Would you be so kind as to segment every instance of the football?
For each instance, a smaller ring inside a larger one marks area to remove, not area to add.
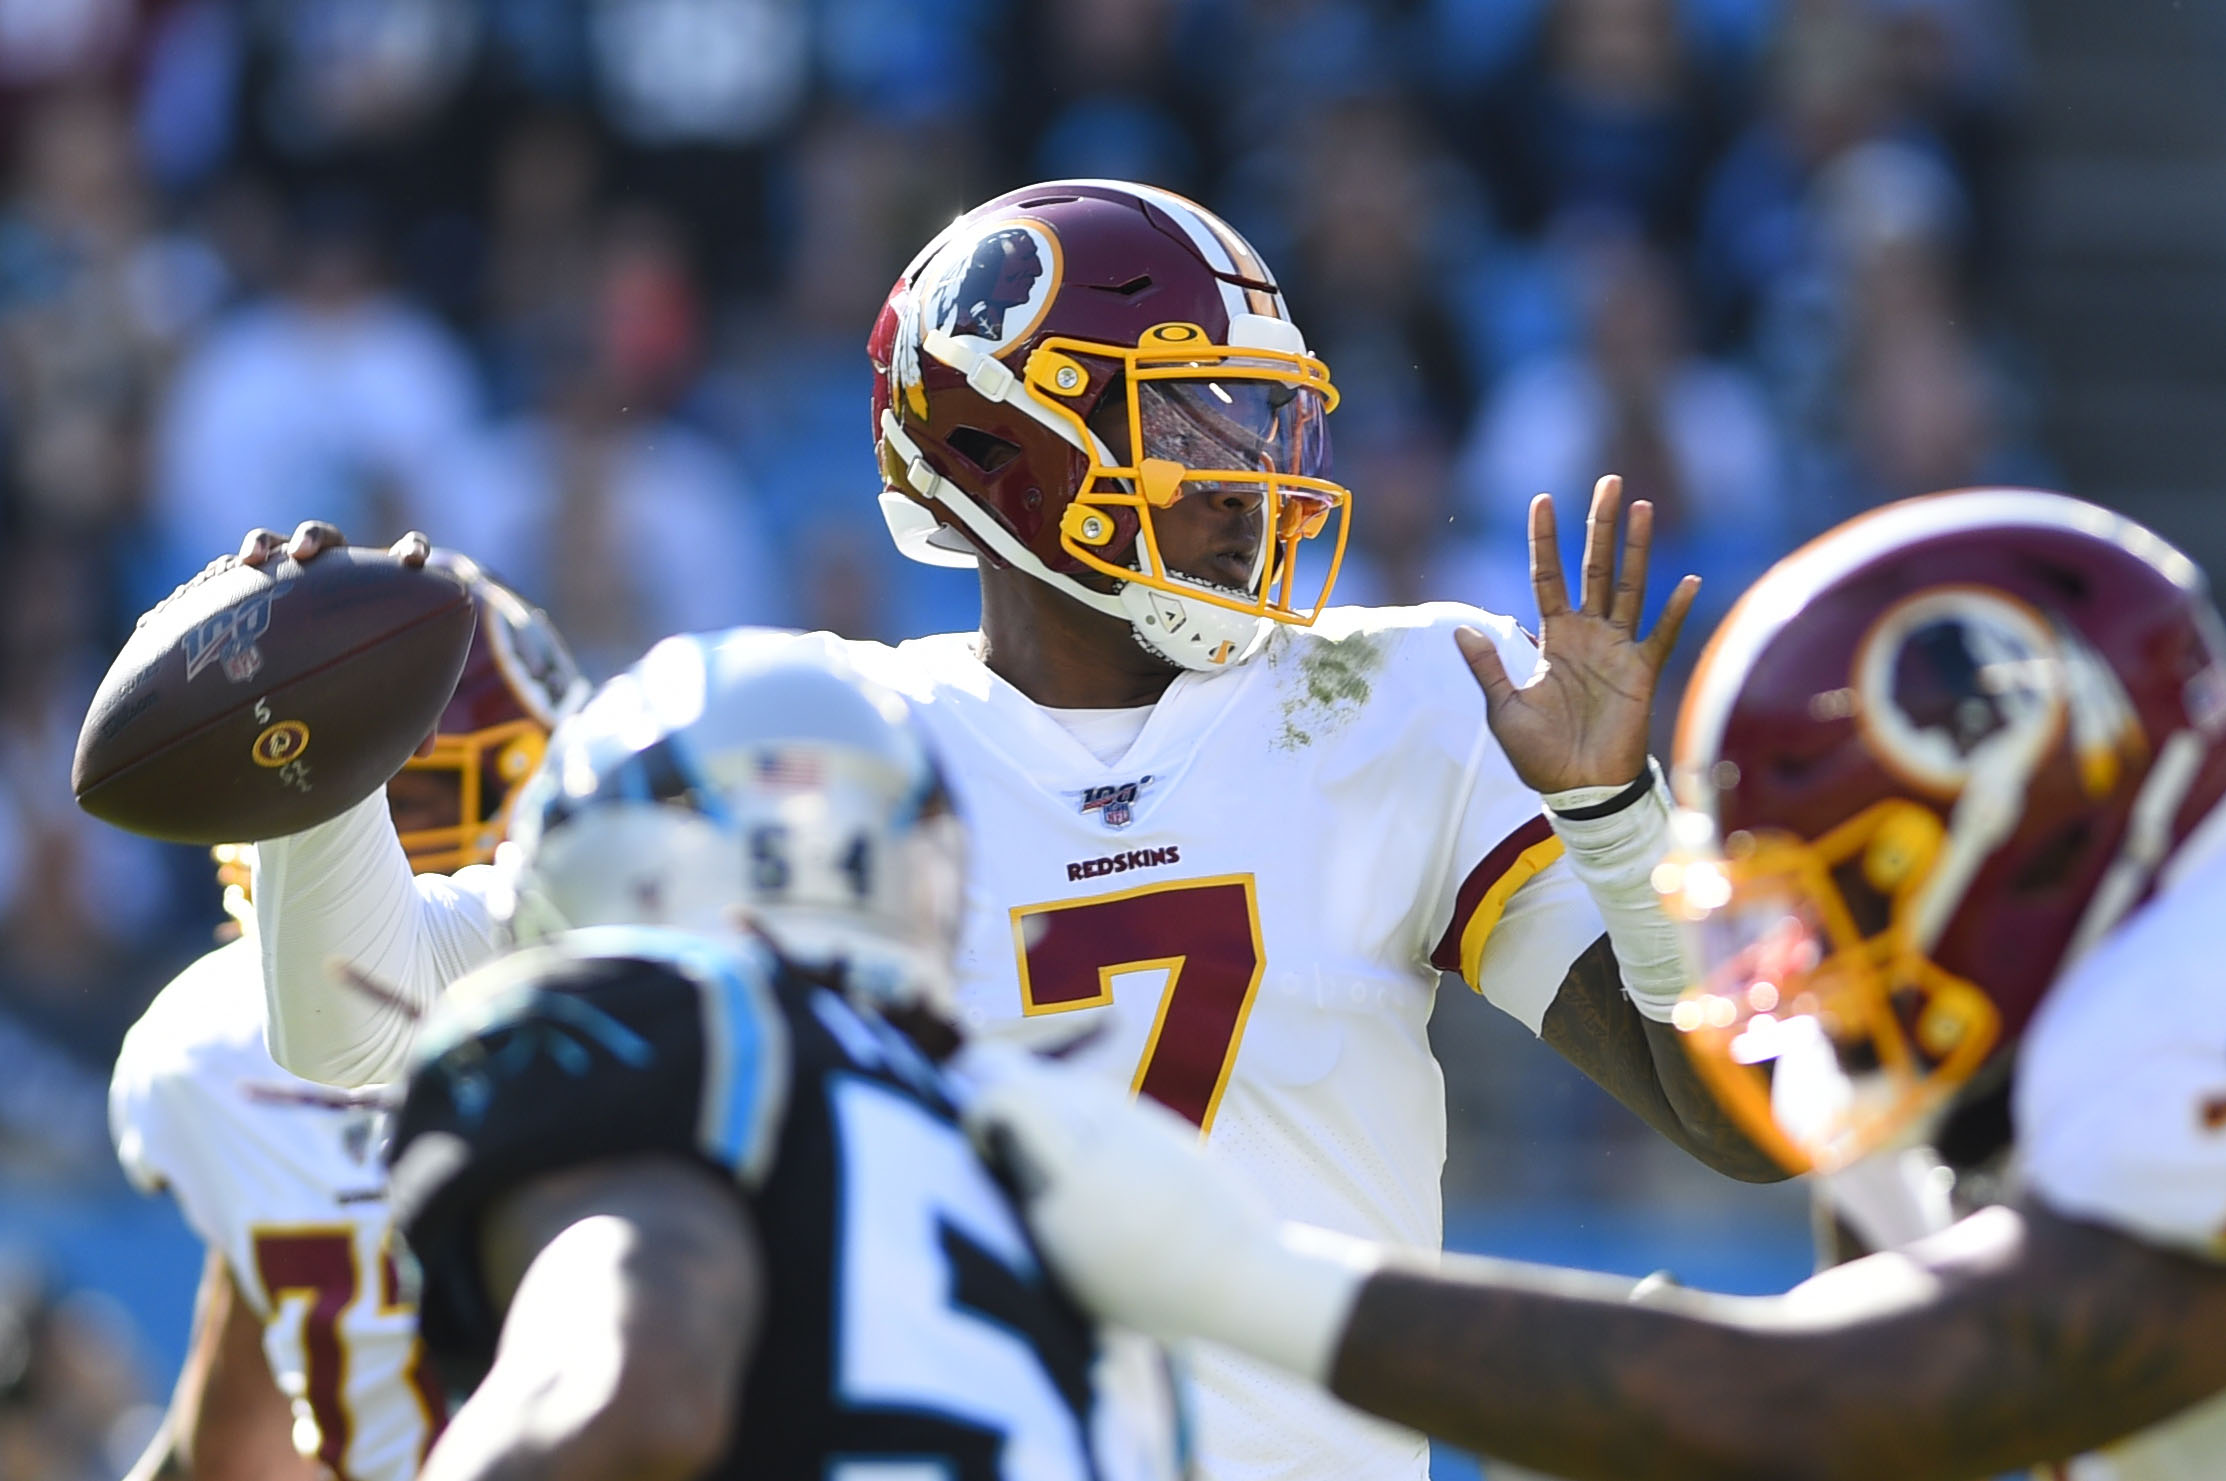
[[[230,558],[213,563],[143,618],[99,685],[78,739],[71,780],[77,801],[89,814],[129,831],[175,843],[212,844],[283,836],[334,818],[386,782],[433,729],[462,671],[476,614],[464,584],[440,569],[408,567],[382,550],[340,547],[304,563],[279,559],[259,569]]]

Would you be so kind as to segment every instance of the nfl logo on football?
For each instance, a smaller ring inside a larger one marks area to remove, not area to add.
[[[255,641],[269,629],[271,603],[286,592],[283,587],[243,602],[234,610],[218,614],[185,636],[188,682],[215,661],[229,681],[244,684],[260,672],[264,660]]]

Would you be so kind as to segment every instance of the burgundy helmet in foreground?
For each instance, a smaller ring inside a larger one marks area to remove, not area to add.
[[[1325,365],[1310,353],[1264,263],[1227,223],[1172,192],[1114,181],[1055,181],[1010,192],[962,216],[926,247],[893,288],[868,341],[875,372],[872,413],[884,488],[880,503],[900,550],[925,563],[966,566],[981,558],[1023,570],[1086,605],[1126,620],[1148,649],[1186,668],[1212,670],[1250,655],[1275,621],[1309,624],[1326,603],[1345,540],[1347,490],[1329,480],[1325,418],[1338,399]],[[1262,519],[1248,587],[1240,589],[1172,572],[1161,552],[1153,518],[1189,490],[1233,488],[1258,494]],[[1333,549],[1301,571],[1301,543],[1334,526]]]
[[[2016,1040],[2058,974],[2141,902],[2226,793],[2226,636],[2197,567],[2163,540],[2120,516],[2058,494],[1980,489],[1906,501],[1852,520],[1782,561],[1739,601],[1698,662],[1680,718],[1675,749],[1679,849],[1655,880],[1687,934],[1695,983],[1674,1017],[1718,1094],[1760,1143],[1795,1170],[1839,1167],[1872,1150],[1923,1136],[1957,1089]]]

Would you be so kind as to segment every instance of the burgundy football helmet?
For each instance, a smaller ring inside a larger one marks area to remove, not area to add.
[[[410,758],[391,790],[402,845],[420,872],[448,872],[468,864],[489,862],[504,833],[516,788],[538,766],[555,723],[584,700],[590,688],[547,616],[462,554],[436,549],[428,561],[456,574],[473,594],[479,621],[454,693],[439,721],[429,754]],[[405,791],[420,794],[411,804],[436,811],[441,821],[425,823],[405,814],[401,798]]]
[[[1702,655],[1686,693],[1675,746],[1679,851],[1656,871],[1656,884],[1685,930],[1695,982],[1673,1017],[1722,1100],[1755,1139],[1795,1171],[1842,1166],[1870,1151],[1926,1135],[1956,1090],[2018,1037],[2059,972],[2127,915],[2226,792],[2226,636],[2197,567],[2160,538],[2116,514],[2052,493],[1979,489],[1896,503],[1837,528],[1778,564],[1740,600]]]
[[[1113,181],[1056,181],[1010,192],[962,216],[924,249],[892,289],[868,340],[883,510],[900,550],[926,563],[966,566],[981,558],[1023,570],[1088,606],[1126,619],[1147,648],[1186,668],[1210,670],[1249,656],[1275,621],[1309,625],[1326,603],[1344,547],[1348,491],[1329,479],[1325,417],[1338,400],[1326,366],[1309,352],[1263,262],[1234,229],[1197,205],[1162,189]],[[1152,518],[1193,487],[1257,489],[1264,531],[1249,589],[1240,590],[1174,573],[1161,554]],[[1314,582],[1300,570],[1299,546],[1333,524],[1336,539]]]

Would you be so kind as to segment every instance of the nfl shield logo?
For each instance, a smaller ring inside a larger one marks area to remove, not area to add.
[[[1152,779],[1149,775],[1132,782],[1091,787],[1082,794],[1080,809],[1085,814],[1097,811],[1109,828],[1120,829],[1133,822],[1135,806],[1140,792]]]
[[[255,642],[269,629],[271,604],[286,593],[287,586],[279,585],[246,600],[230,611],[219,613],[186,634],[184,644],[187,662],[186,678],[189,682],[214,663],[231,682],[245,683],[260,671],[264,660]]]

